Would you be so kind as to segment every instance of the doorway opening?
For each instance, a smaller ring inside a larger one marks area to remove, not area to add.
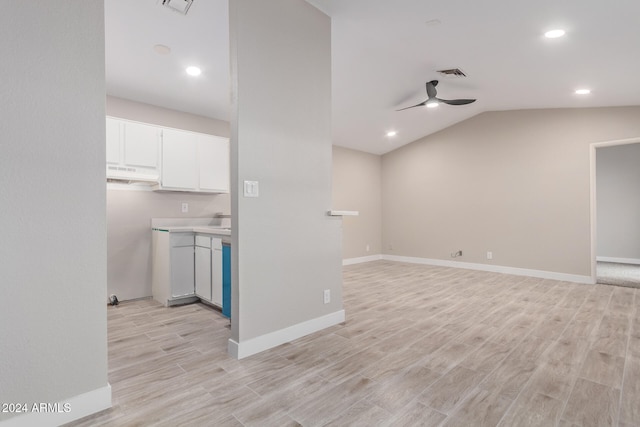
[[[640,159],[640,138],[625,139],[591,144],[591,233],[592,279],[594,283],[640,288],[640,169],[636,167]]]

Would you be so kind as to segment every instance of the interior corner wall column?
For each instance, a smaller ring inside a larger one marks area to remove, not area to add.
[[[0,309],[0,402],[25,404],[21,412],[15,410],[0,411],[0,425],[60,425],[111,406],[111,394],[107,376],[106,247],[104,6],[103,2],[74,0],[59,2],[16,2],[0,16],[0,51],[3,57],[0,67],[0,130],[0,216],[4,227],[0,244],[0,279],[3,303]],[[35,412],[33,405],[50,404],[48,412]]]
[[[341,240],[341,219],[327,216],[332,197],[331,184],[331,19],[303,0],[230,0],[231,77],[232,85],[231,159],[232,163],[232,277],[232,335],[229,348],[231,353],[240,358],[336,322],[342,315]],[[243,192],[244,181],[258,182],[259,197],[244,197]],[[324,290],[330,290],[331,302],[323,303]]]

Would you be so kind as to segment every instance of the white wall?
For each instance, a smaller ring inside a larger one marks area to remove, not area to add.
[[[225,137],[230,137],[230,124],[226,121],[196,115],[175,110],[138,102],[113,96],[106,96],[106,114],[110,116],[162,126],[186,130]]]
[[[108,273],[107,295],[115,294],[121,300],[132,299],[151,296],[151,218],[211,217],[218,212],[230,214],[230,198],[228,194],[211,195],[182,192],[161,193],[145,191],[129,191],[121,189],[107,189]],[[228,137],[229,133],[229,122],[208,118],[115,97],[107,96],[106,113],[110,116],[163,126]],[[189,212],[185,214],[181,212],[181,205],[184,201],[189,204]]]
[[[590,143],[637,137],[640,133],[640,107],[508,111],[484,113],[417,141],[383,156],[383,249],[385,254],[451,261],[450,253],[460,249],[464,255],[455,261],[569,274],[589,278],[591,274],[590,211]],[[493,251],[493,260],[486,260],[486,251]]]
[[[640,264],[640,143],[597,148],[596,153],[597,221],[597,253],[598,257],[612,258],[620,260],[635,260]]]
[[[318,326],[327,315],[342,313],[340,219],[328,217],[326,213],[331,207],[331,77],[330,18],[302,0],[230,0],[232,84],[232,150],[233,280],[232,339],[230,343],[240,355],[277,344],[290,330],[304,324],[303,330]],[[245,198],[241,193],[243,180],[259,181],[259,198]],[[331,290],[331,303],[323,304],[323,289]]]
[[[381,191],[382,179],[382,165],[381,156],[340,147],[333,146],[333,197],[332,208],[338,210],[354,210],[359,212],[359,216],[348,216],[343,218],[343,259],[351,259],[372,256],[382,254],[381,236],[382,218]]]
[[[0,310],[0,402],[42,403],[71,402],[70,413],[19,416],[27,426],[60,424],[110,406],[110,389],[107,382],[106,273],[105,139],[104,18],[102,2],[74,1],[57,2],[17,2],[0,15],[0,50],[3,58],[0,64],[0,135],[0,216],[3,226],[0,248],[0,277],[3,304]],[[0,421],[15,417],[14,413],[0,413]]]

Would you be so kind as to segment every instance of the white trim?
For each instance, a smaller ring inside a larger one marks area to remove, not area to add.
[[[52,426],[59,426],[71,422],[107,409],[112,407],[111,392],[111,387],[109,383],[106,386],[65,400],[57,403],[58,412],[29,412],[0,422],[0,426],[5,427],[31,427],[36,425],[45,427]],[[34,403],[26,403],[32,407]],[[64,411],[68,408],[68,413]]]
[[[340,323],[345,322],[345,311],[341,310],[336,312],[300,323],[295,325],[240,342],[229,339],[228,344],[228,354],[237,359],[242,359],[277,346]]]
[[[594,284],[596,281],[589,276],[561,273],[539,270],[528,269],[487,264],[470,263],[464,262],[412,257],[390,255],[384,254],[381,259],[392,261],[439,266],[493,272],[507,274],[565,281],[588,284]]]
[[[596,259],[597,261],[606,262],[616,263],[629,264],[640,265],[640,259],[628,258],[607,257],[601,256],[597,256]]]
[[[589,148],[590,152],[590,218],[591,234],[590,238],[591,246],[590,250],[591,256],[591,278],[594,284],[598,278],[596,269],[597,265],[597,219],[596,184],[596,149],[599,148],[637,143],[640,143],[640,137],[591,143]]]
[[[380,254],[376,254],[378,255],[375,255],[360,257],[353,258],[343,259],[343,266],[369,262],[373,261],[382,260],[383,258],[384,257]]]

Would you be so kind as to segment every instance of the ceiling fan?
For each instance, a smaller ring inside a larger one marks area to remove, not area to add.
[[[463,99],[447,100],[436,97],[437,93],[435,86],[436,87],[438,83],[438,80],[433,80],[426,83],[426,90],[428,95],[428,99],[421,103],[408,107],[406,107],[395,111],[400,111],[415,107],[424,106],[430,107],[431,106],[436,106],[440,103],[444,103],[450,105],[464,105],[472,103],[476,101],[475,99]]]

